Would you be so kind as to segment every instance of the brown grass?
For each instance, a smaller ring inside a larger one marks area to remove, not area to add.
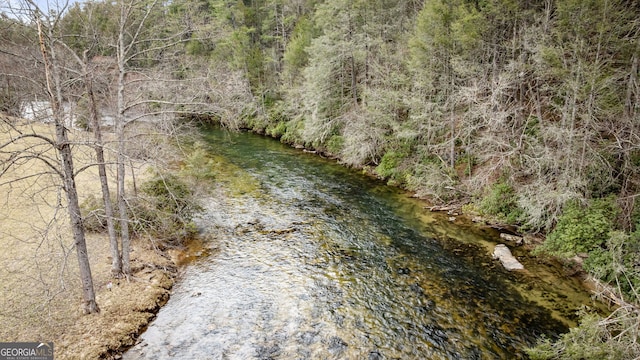
[[[81,359],[108,358],[122,348],[132,344],[136,336],[168,297],[175,273],[175,263],[165,255],[153,249],[149,241],[134,239],[132,255],[133,279],[114,282],[110,292],[105,285],[110,281],[110,255],[108,239],[104,234],[88,234],[87,242],[100,314],[82,316],[80,285],[75,251],[68,223],[68,216],[64,207],[65,199],[58,180],[40,160],[29,160],[11,168],[0,179],[0,325],[0,341],[54,341],[56,359]],[[92,167],[77,176],[77,185],[81,201],[91,195],[101,198],[96,168]],[[84,145],[76,145],[74,149],[76,170],[94,161],[93,149]],[[56,153],[35,140],[28,140],[12,145],[12,149],[34,149],[56,161]],[[18,129],[22,132],[53,136],[53,128],[47,125],[35,124],[21,124]],[[0,121],[0,145],[19,134]],[[79,142],[89,140],[85,132],[72,132],[73,140]],[[0,163],[5,163],[7,156],[1,153]],[[21,179],[34,174],[38,176]]]

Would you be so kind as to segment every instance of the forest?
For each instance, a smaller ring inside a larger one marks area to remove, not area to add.
[[[77,117],[90,130],[92,102],[84,85],[91,74],[98,108],[114,114],[130,121],[150,115],[218,123],[233,129],[249,130],[338,159],[343,165],[359,169],[440,205],[454,205],[516,228],[521,232],[546,235],[546,241],[534,251],[540,256],[556,256],[569,262],[578,259],[588,273],[608,286],[609,300],[617,302],[617,310],[607,318],[586,314],[581,325],[555,342],[547,341],[529,352],[533,359],[631,359],[639,356],[640,225],[640,4],[632,0],[150,0],[91,1],[72,3],[44,14],[34,12],[35,3],[25,0],[21,6],[7,3],[0,18],[0,112],[19,117],[25,101],[47,97],[47,62],[41,60],[45,45],[57,53],[58,101],[76,103]]]

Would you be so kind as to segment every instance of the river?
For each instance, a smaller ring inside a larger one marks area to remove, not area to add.
[[[314,155],[286,147],[277,141],[250,134],[212,130],[205,132],[210,164],[218,172],[211,184],[210,197],[202,200],[207,211],[197,220],[206,240],[205,255],[185,266],[169,300],[135,346],[123,355],[126,359],[525,359],[524,348],[532,345],[543,335],[553,338],[569,329],[581,304],[590,304],[589,295],[574,280],[557,277],[550,268],[521,253],[527,271],[509,273],[490,257],[490,250],[500,238],[495,230],[459,221],[424,210],[424,203],[378,181]]]

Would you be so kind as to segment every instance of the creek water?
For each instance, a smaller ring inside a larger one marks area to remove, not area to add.
[[[134,347],[124,354],[124,359],[524,359],[524,348],[532,345],[543,335],[552,338],[568,330],[576,310],[589,301],[588,294],[570,279],[557,278],[547,268],[522,255],[528,270],[511,274],[490,258],[490,247],[500,239],[494,229],[450,221],[446,215],[430,213],[422,203],[393,188],[329,161],[285,146],[273,140],[254,135],[211,130],[206,132],[208,161],[202,165],[216,170],[216,180],[211,183],[211,196],[203,200],[206,212],[197,220],[205,238],[205,255],[185,266],[169,300]]]

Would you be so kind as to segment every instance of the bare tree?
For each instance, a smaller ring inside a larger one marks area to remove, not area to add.
[[[23,133],[1,145],[0,148],[7,157],[3,163],[3,173],[13,166],[27,159],[35,159],[43,162],[56,174],[61,178],[63,187],[67,202],[67,211],[69,216],[79,267],[82,286],[83,304],[84,313],[95,313],[100,311],[96,301],[94,288],[84,230],[75,179],[76,173],[74,167],[73,156],[63,107],[64,95],[63,97],[62,61],[58,54],[59,48],[56,44],[55,27],[60,18],[55,12],[49,12],[47,16],[33,1],[27,0],[21,4],[19,14],[24,17],[22,21],[31,21],[36,30],[40,55],[39,63],[44,75],[45,82],[43,90],[49,101],[53,123],[55,128],[55,137],[51,138],[35,133]],[[13,150],[15,145],[31,139],[36,139],[53,148],[59,157],[59,162],[44,156],[42,151],[32,151],[32,146],[25,149]]]
[[[184,44],[197,38],[194,28],[199,15],[188,9],[172,15],[167,11],[162,2],[155,0],[148,2],[140,0],[120,0],[116,2],[119,13],[116,32],[113,36],[113,48],[116,58],[117,78],[115,82],[115,132],[117,144],[117,202],[122,250],[122,273],[126,276],[131,275],[130,254],[130,222],[126,195],[125,178],[127,155],[127,125],[140,121],[155,123],[164,122],[171,123],[177,114],[211,112],[220,112],[219,108],[212,104],[207,93],[207,85],[206,74],[194,76],[193,72],[179,70],[189,68],[188,59],[184,51]],[[172,6],[179,6],[177,2]]]
[[[95,149],[99,175],[105,210],[105,214],[112,256],[112,269],[111,267],[112,276],[119,277],[122,272],[122,260],[115,227],[115,223],[114,210],[112,205],[106,169],[106,163],[104,153],[104,141],[103,141],[101,120],[99,115],[97,102],[95,98],[93,84],[93,77],[91,71],[91,64],[86,51],[84,51],[82,60],[84,79],[87,97],[89,104],[89,114],[95,138]]]
[[[111,272],[113,277],[120,277],[122,273],[122,260],[115,223],[116,218],[111,200],[111,193],[107,173],[107,163],[105,159],[105,144],[103,138],[102,121],[100,113],[100,104],[96,96],[96,88],[94,84],[109,77],[108,68],[106,72],[101,70],[99,65],[94,65],[92,61],[93,54],[99,54],[101,44],[97,37],[99,24],[92,20],[96,17],[95,11],[98,5],[86,6],[85,9],[76,4],[68,11],[62,19],[61,32],[62,38],[56,43],[65,50],[67,55],[75,61],[76,71],[82,84],[82,90],[78,89],[78,94],[71,94],[69,96],[82,97],[86,103],[87,128],[93,129],[94,139],[92,144],[96,155],[96,163],[88,166],[97,166],[101,189],[112,260]],[[81,32],[71,32],[65,27],[71,25],[79,25]]]

